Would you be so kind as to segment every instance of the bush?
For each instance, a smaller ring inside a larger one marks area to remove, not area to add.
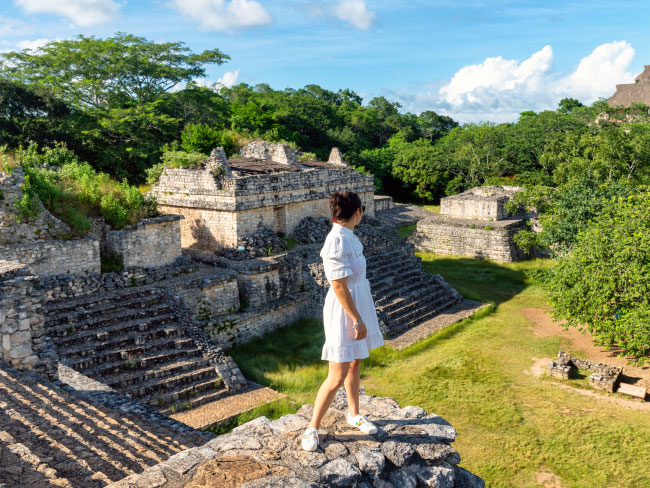
[[[181,136],[182,146],[183,150],[189,153],[201,153],[208,156],[215,147],[223,147],[227,154],[231,154],[235,148],[235,143],[230,135],[228,131],[223,130],[203,124],[187,124],[183,130]]]
[[[598,219],[579,235],[571,253],[560,260],[548,278],[555,318],[567,320],[568,325],[589,330],[601,345],[608,347],[615,345],[621,348],[621,356],[634,356],[639,364],[650,362],[650,214],[647,210],[650,206],[650,193],[643,193],[610,199]]]
[[[104,273],[113,272],[117,272],[122,271],[124,267],[123,262],[123,255],[116,253],[107,253],[100,255],[101,267],[101,272]]]
[[[90,228],[89,216],[103,216],[114,229],[119,229],[128,224],[133,224],[143,218],[158,215],[155,200],[145,198],[136,187],[129,185],[127,181],[118,182],[105,173],[98,173],[88,163],[79,161],[72,151],[67,150],[63,145],[51,149],[45,148],[41,153],[34,143],[26,149],[17,151],[17,159],[25,171],[27,183],[33,184],[35,193],[48,210],[65,222],[71,227],[73,235],[80,236],[86,235]]]

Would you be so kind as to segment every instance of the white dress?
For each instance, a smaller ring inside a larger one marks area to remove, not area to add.
[[[348,362],[369,357],[369,351],[384,344],[383,338],[379,328],[376,311],[372,297],[369,282],[366,278],[366,261],[363,255],[363,245],[351,230],[337,223],[333,223],[333,227],[326,239],[320,254],[323,260],[324,270],[330,285],[323,308],[323,320],[326,338],[321,359],[338,363]],[[357,309],[367,329],[366,338],[359,340],[354,339],[353,321],[347,314],[335,294],[331,285],[332,281],[347,276],[347,285]]]

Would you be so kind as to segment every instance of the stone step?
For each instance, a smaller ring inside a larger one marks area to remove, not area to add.
[[[171,349],[165,349],[155,350],[151,352],[138,355],[138,367],[143,368],[152,368],[156,365],[162,364],[173,363],[182,359],[189,360],[192,358],[202,359],[202,354],[200,348],[184,349],[169,348]],[[109,381],[110,376],[132,370],[121,358],[116,360],[103,362],[86,369],[84,374],[96,378],[100,381],[105,382]]]
[[[404,316],[409,315],[415,311],[422,310],[425,308],[430,307],[440,299],[448,296],[441,290],[437,290],[437,291],[421,299],[410,300],[406,299],[401,301],[393,308],[389,310],[382,309],[382,311],[389,320],[397,320]]]
[[[117,389],[138,383],[143,383],[151,380],[163,378],[181,374],[197,369],[209,367],[211,362],[201,356],[189,358],[184,357],[177,360],[163,363],[152,363],[142,366],[138,365],[135,369],[131,368],[117,372],[108,373],[104,376],[95,376],[96,379],[112,387]]]
[[[427,287],[418,287],[413,293],[395,297],[389,302],[383,302],[376,307],[388,315],[397,312],[405,307],[411,306],[415,306],[421,302],[425,301],[425,302],[437,299],[439,296],[446,295],[446,291],[437,286],[431,286]]]
[[[72,342],[79,342],[80,340],[103,341],[116,336],[134,332],[145,332],[159,326],[167,324],[171,325],[176,323],[176,319],[174,315],[170,313],[156,313],[154,314],[145,314],[139,318],[131,318],[127,320],[114,323],[110,325],[104,324],[97,326],[87,323],[71,324],[64,326],[59,326],[47,329],[50,336],[57,346],[65,347]]]
[[[70,367],[83,373],[87,369],[104,362],[124,361],[127,366],[131,361],[139,360],[140,355],[166,350],[179,350],[183,351],[192,350],[199,350],[194,345],[192,339],[186,338],[175,338],[163,337],[163,338],[151,341],[141,345],[135,345],[118,349],[105,349],[91,355],[82,355],[67,359]]]
[[[458,303],[458,299],[449,299],[446,297],[441,297],[434,305],[433,303],[429,310],[424,312],[420,310],[408,316],[400,317],[399,319],[389,323],[390,336],[411,328],[435,317],[448,308]]]
[[[219,393],[225,390],[222,380],[215,373],[215,377],[207,380],[202,378],[186,384],[180,385],[177,388],[170,391],[160,391],[144,395],[138,398],[142,402],[156,408],[163,413],[174,403],[180,407],[189,402],[189,408],[203,404],[192,400],[210,393]]]
[[[59,312],[47,314],[45,318],[47,323],[52,326],[77,322],[90,321],[100,319],[109,316],[119,316],[131,313],[136,313],[144,311],[152,307],[159,306],[169,306],[165,302],[161,303],[161,297],[157,295],[151,295],[144,298],[131,298],[130,300],[122,301],[117,300],[101,307],[93,307],[77,309],[73,311]]]
[[[132,397],[137,398],[156,393],[160,394],[178,390],[184,388],[188,385],[210,380],[215,381],[220,380],[213,366],[207,366],[180,373],[173,373],[164,377],[156,378],[128,385],[118,385],[112,386],[124,393],[130,394]]]
[[[106,291],[88,294],[73,298],[69,298],[48,302],[44,308],[43,313],[48,314],[69,313],[81,309],[92,309],[94,306],[100,308],[105,305],[117,302],[122,302],[136,298],[143,298],[154,296],[159,296],[159,291],[153,288],[129,287],[112,291]]]
[[[386,276],[380,279],[369,280],[371,285],[372,293],[381,296],[385,296],[389,291],[393,290],[397,287],[401,288],[406,285],[414,281],[420,281],[417,279],[424,275],[422,270],[415,268],[409,268],[402,274],[391,276]]]
[[[172,341],[184,335],[184,329],[174,325],[170,325],[163,323],[142,332],[138,331],[127,333],[120,333],[105,339],[95,339],[81,343],[77,341],[73,341],[73,346],[68,342],[66,346],[58,346],[59,354],[65,358],[70,359],[81,356],[87,356],[106,351],[111,351],[123,349],[128,349],[141,347],[160,340]]]
[[[398,271],[404,267],[418,266],[418,262],[414,257],[403,254],[374,263],[367,264],[367,274],[372,275],[380,274],[394,271]]]
[[[219,400],[230,393],[224,388],[221,389],[207,390],[202,394],[174,402],[166,405],[162,408],[158,407],[158,409],[161,413],[169,415],[173,413],[177,413],[181,411],[190,410],[205,404]],[[171,411],[173,406],[174,412]]]
[[[373,291],[377,298],[375,301],[375,305],[380,307],[390,303],[396,298],[410,295],[413,290],[418,290],[423,289],[429,290],[440,289],[441,287],[438,281],[430,275],[420,272],[420,273],[409,278],[408,282],[394,283],[390,288],[380,288]]]

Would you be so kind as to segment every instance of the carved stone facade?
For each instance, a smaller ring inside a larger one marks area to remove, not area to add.
[[[628,107],[633,103],[641,103],[645,105],[650,105],[650,65],[644,65],[644,71],[635,78],[635,83],[631,84],[620,84],[616,85],[617,91],[608,101],[608,105],[611,107],[622,106]]]
[[[185,219],[181,224],[182,246],[210,250],[222,247],[237,248],[239,239],[252,234],[263,227],[289,236],[304,217],[329,217],[329,195],[335,191],[350,190],[357,192],[366,208],[366,215],[374,215],[374,186],[372,178],[351,169],[339,162],[333,164],[328,162],[308,161],[298,164],[292,149],[287,146],[270,144],[257,141],[242,149],[243,158],[227,160],[229,173],[215,172],[208,167],[193,169],[186,168],[166,169],[150,193],[157,198],[160,211],[164,213],[184,215]]]

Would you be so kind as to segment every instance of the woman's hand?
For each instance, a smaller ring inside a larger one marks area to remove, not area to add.
[[[354,340],[360,340],[365,338],[367,334],[367,329],[363,320],[355,330]]]

